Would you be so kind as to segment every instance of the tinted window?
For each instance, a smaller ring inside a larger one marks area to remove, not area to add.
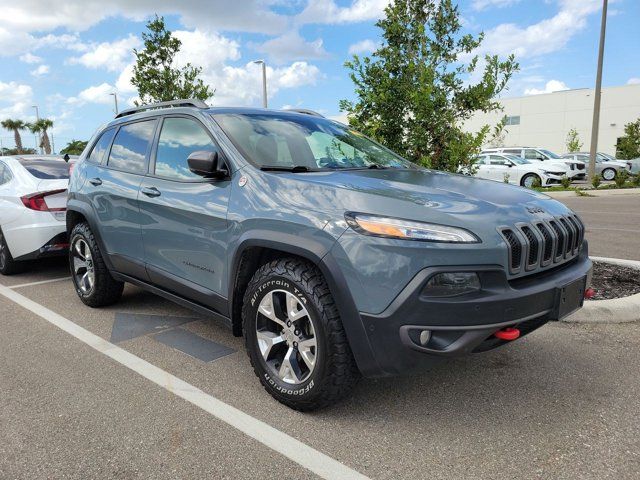
[[[109,155],[108,165],[115,168],[135,173],[144,173],[145,169],[145,160],[148,147],[153,135],[156,121],[153,120],[149,121],[138,122],[122,126],[117,133]]]
[[[490,158],[490,164],[493,165],[503,165],[506,163],[506,159],[500,156],[495,155],[491,155]]]
[[[187,159],[192,152],[199,151],[216,151],[217,148],[204,128],[196,121],[184,118],[166,118],[163,123],[162,129],[159,139],[156,156],[155,173],[159,176],[182,179],[201,179],[202,177],[191,172],[188,167]]]
[[[107,153],[112,140],[115,133],[115,129],[110,129],[103,132],[103,133],[98,141],[93,148],[92,152],[87,158],[87,160],[93,163],[98,164],[102,163]]]
[[[544,159],[543,155],[537,151],[532,149],[526,149],[525,152],[525,158],[528,159]]]
[[[9,182],[12,178],[11,173],[9,169],[4,163],[0,162],[0,185],[2,185]]]
[[[68,179],[70,175],[69,174],[70,165],[62,160],[29,159],[20,159],[19,162],[33,177],[40,179]]]
[[[521,150],[519,149],[504,149],[503,152],[506,153],[510,154],[514,154],[518,156],[522,155],[521,154]]]

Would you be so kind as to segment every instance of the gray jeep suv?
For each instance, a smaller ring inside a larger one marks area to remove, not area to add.
[[[72,274],[77,293],[86,306],[99,307],[117,302],[127,281],[223,322],[244,339],[251,364],[267,392],[294,409],[309,410],[330,404],[346,394],[360,376],[385,376],[413,372],[441,358],[484,351],[503,345],[581,307],[591,271],[582,221],[566,206],[530,189],[420,168],[346,126],[305,110],[301,112],[232,108],[210,108],[198,101],[182,100],[124,111],[94,136],[71,174],[67,216]]]

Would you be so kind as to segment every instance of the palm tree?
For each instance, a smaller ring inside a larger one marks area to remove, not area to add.
[[[32,133],[40,133],[41,137],[41,141],[39,146],[44,149],[47,155],[51,154],[51,146],[49,138],[47,131],[53,127],[53,120],[42,118],[31,124],[27,124],[27,126]]]
[[[16,148],[19,154],[23,152],[23,146],[20,131],[25,129],[28,126],[21,120],[4,119],[0,124],[4,128],[8,130],[13,131]]]

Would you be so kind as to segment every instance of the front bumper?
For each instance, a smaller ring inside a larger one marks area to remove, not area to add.
[[[433,267],[420,271],[383,313],[375,314],[360,314],[374,356],[380,369],[379,375],[394,375],[412,372],[434,363],[439,358],[457,356],[489,350],[509,342],[494,337],[495,332],[506,327],[517,327],[523,336],[552,320],[570,312],[561,306],[568,285],[572,285],[574,297],[571,301],[578,309],[582,304],[583,291],[590,283],[592,267],[585,244],[580,255],[571,261],[556,268],[510,281],[501,266],[479,266]],[[424,286],[435,273],[453,271],[476,271],[480,277],[482,288],[479,292],[462,296],[443,298],[426,297],[423,293]],[[422,346],[419,337],[422,330],[429,330],[429,342]]]

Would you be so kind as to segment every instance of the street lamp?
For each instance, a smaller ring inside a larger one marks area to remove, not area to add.
[[[257,60],[252,62],[255,64],[261,64],[262,66],[262,75],[263,97],[263,107],[266,108],[268,107],[267,100],[267,89],[266,68],[266,64],[264,60]]]
[[[595,172],[595,167],[598,143],[599,124],[601,97],[601,90],[604,47],[605,42],[606,22],[608,0],[603,0],[603,4],[600,35],[598,59],[595,91],[594,100],[594,105],[589,162],[588,175],[589,180],[593,179]]]
[[[118,104],[117,93],[115,92],[111,93],[109,95],[114,97],[115,110],[115,114],[118,115]]]
[[[40,148],[40,154],[42,154],[43,150],[41,145],[42,141],[41,140],[40,133],[38,130],[36,137],[36,149]],[[39,121],[39,113],[38,106],[33,104],[32,108],[34,108],[36,112],[36,121]]]

